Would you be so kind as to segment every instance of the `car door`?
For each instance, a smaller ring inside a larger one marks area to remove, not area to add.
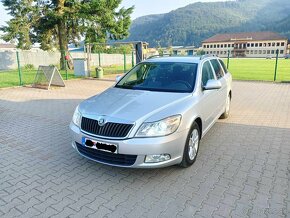
[[[214,121],[217,115],[218,111],[217,106],[219,99],[215,97],[218,90],[203,90],[202,93],[200,102],[203,119],[204,126],[204,130],[207,131],[207,130],[211,125]],[[214,75],[213,69],[209,61],[205,61],[202,67],[202,71],[201,84],[203,88],[206,84],[208,80],[215,80],[216,78],[215,73]]]
[[[219,88],[216,93],[216,99],[218,99],[216,107],[217,108],[217,112],[216,116],[219,117],[224,111],[226,103],[227,95],[227,82],[224,77],[224,72],[218,60],[216,59],[211,59],[210,62],[212,66],[212,68],[216,76],[216,77],[220,82],[222,86],[220,90]]]

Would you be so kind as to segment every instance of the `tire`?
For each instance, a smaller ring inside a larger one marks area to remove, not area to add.
[[[200,141],[201,135],[199,127],[197,123],[195,122],[194,122],[191,127],[187,137],[184,149],[183,158],[181,163],[180,164],[181,167],[185,168],[191,166],[196,160],[198,154]],[[194,144],[190,144],[191,141]]]
[[[230,113],[230,109],[231,99],[230,94],[229,94],[226,101],[225,111],[220,117],[220,119],[227,119],[228,118]]]

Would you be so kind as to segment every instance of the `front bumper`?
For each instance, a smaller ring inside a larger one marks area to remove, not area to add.
[[[183,152],[185,143],[187,136],[187,131],[176,132],[168,136],[163,137],[147,138],[131,138],[122,140],[118,140],[104,139],[85,134],[79,130],[81,129],[71,122],[70,127],[72,135],[72,146],[83,156],[94,161],[105,164],[109,165],[122,167],[141,168],[155,168],[166,167],[172,165],[179,164],[182,160]],[[118,154],[131,156],[136,154],[136,161],[130,166],[122,164],[116,164],[108,162],[102,161],[102,159],[95,158],[91,155],[87,155],[78,148],[82,143],[82,138],[85,137],[95,140],[107,143],[116,144],[118,145]],[[170,154],[171,159],[163,162],[155,163],[144,163],[146,155],[158,155],[160,154]]]

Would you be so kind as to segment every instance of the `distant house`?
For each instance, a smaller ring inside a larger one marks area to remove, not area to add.
[[[173,55],[194,55],[195,51],[194,52],[195,46],[173,46],[172,49]]]
[[[202,44],[203,49],[206,54],[214,54],[221,57],[227,57],[229,51],[231,57],[244,57],[255,58],[276,57],[276,51],[278,49],[279,57],[283,57],[287,51],[287,45],[288,39],[276,33],[272,32],[246,32],[244,33],[236,33],[222,34],[218,34],[203,41]]]
[[[0,43],[0,51],[3,51],[1,52],[6,51],[15,51],[16,50],[16,46],[14,44]]]

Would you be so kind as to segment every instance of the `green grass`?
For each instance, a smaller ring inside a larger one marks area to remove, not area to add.
[[[104,75],[117,74],[123,74],[124,72],[124,65],[120,66],[114,65],[110,66],[103,67],[104,73]],[[128,65],[126,65],[126,71],[130,70],[132,67],[132,65],[130,64]]]
[[[0,88],[8,87],[19,86],[20,84],[18,70],[10,70],[8,71],[0,71]],[[37,70],[22,70],[22,81],[23,85],[30,85],[33,83]],[[74,72],[70,70],[68,72],[68,79],[69,79],[80,78],[75,76],[74,77]],[[63,79],[65,80],[66,79],[66,75],[65,71],[60,71],[61,74]]]
[[[233,79],[240,80],[246,80],[269,81],[273,81],[274,77],[275,63],[275,59],[267,60],[269,59],[230,59],[229,70],[233,74]],[[11,70],[9,71],[0,71],[0,88],[6,87],[19,86],[19,78],[17,70]],[[290,60],[279,59],[278,63],[277,76],[277,81],[290,81]],[[37,70],[22,70],[22,80],[24,85],[29,85],[33,83]],[[124,65],[119,66],[113,65],[111,66],[103,67],[104,71],[104,75],[117,74],[124,74]],[[72,70],[68,70],[68,79],[72,79],[76,78]],[[93,78],[96,74],[95,69],[91,69],[91,75]],[[126,66],[126,71],[130,70],[132,66],[130,64]],[[61,75],[65,81],[65,71],[61,71]],[[226,58],[223,62],[227,63]]]
[[[276,60],[274,59],[230,59],[229,66],[229,70],[232,74],[233,75],[233,79],[240,80],[247,80],[268,81],[273,81],[274,79],[275,65]],[[278,62],[277,74],[276,81],[290,81],[290,60],[283,59],[279,59]],[[227,63],[227,59],[224,59],[225,64]]]

